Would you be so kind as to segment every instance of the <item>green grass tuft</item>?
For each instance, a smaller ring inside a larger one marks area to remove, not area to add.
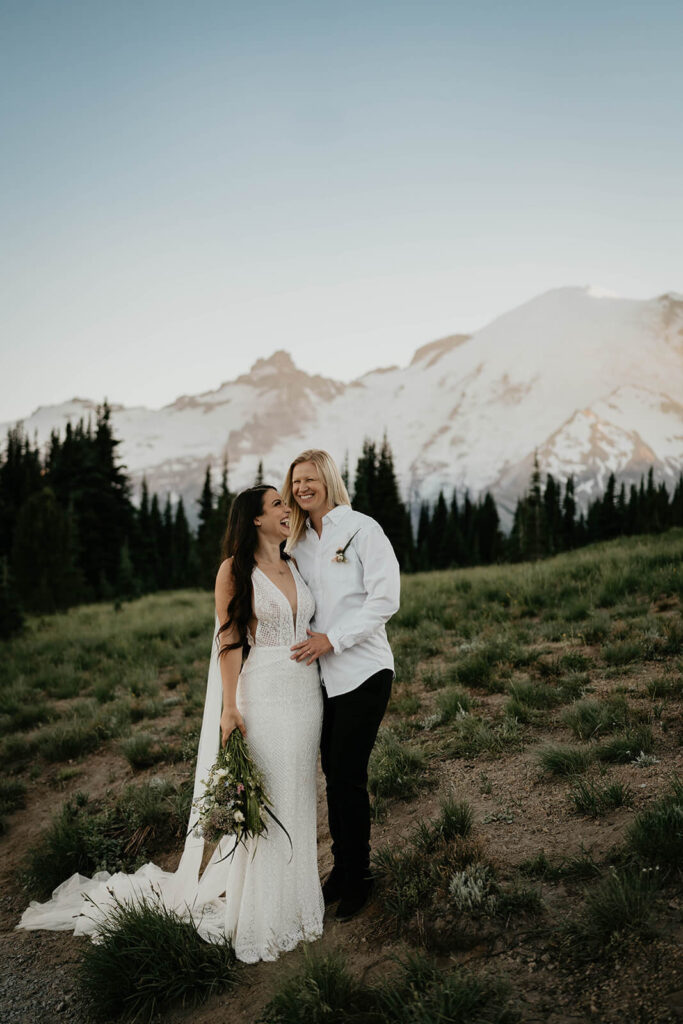
[[[454,719],[462,716],[471,710],[472,701],[468,694],[461,688],[453,686],[449,686],[439,692],[436,699],[436,706],[440,715],[440,720],[442,724],[448,723]]]
[[[647,694],[654,699],[681,699],[683,696],[683,677],[678,677],[665,676],[649,681],[646,688]]]
[[[303,970],[284,982],[259,1019],[259,1024],[357,1024],[511,1024],[519,1018],[509,1005],[509,986],[499,979],[477,976],[459,967],[444,970],[423,954],[413,954],[403,961],[397,960],[398,972],[376,986],[367,985],[355,979],[340,954],[313,955],[305,951]]]
[[[424,757],[421,752],[401,743],[390,729],[382,729],[379,734],[370,759],[368,788],[373,797],[381,799],[389,797],[406,798],[415,794],[426,782],[424,767]]]
[[[508,717],[503,718],[491,724],[475,716],[468,715],[453,722],[446,750],[449,757],[475,757],[479,754],[484,753],[497,757],[515,750],[519,750],[523,745],[523,738],[518,722]]]
[[[437,818],[429,822],[421,822],[416,826],[412,839],[416,847],[424,853],[430,853],[444,844],[458,838],[466,838],[471,834],[474,822],[474,815],[471,805],[465,801],[458,802],[451,797],[441,801],[440,812]]]
[[[10,778],[0,778],[0,814],[6,814],[26,806],[26,784],[21,780]]]
[[[607,763],[625,764],[636,760],[641,753],[648,754],[654,750],[654,740],[651,727],[642,725],[626,732],[623,736],[619,736],[596,747],[595,753],[598,760]]]
[[[568,926],[568,934],[577,943],[576,953],[581,956],[601,950],[613,940],[628,933],[647,933],[654,908],[654,900],[658,885],[657,873],[649,869],[630,869],[618,870],[612,867],[606,877],[587,893],[582,914]]]
[[[526,682],[520,681],[509,685],[509,692],[512,698],[525,707],[540,710],[552,708],[562,702],[562,696],[555,688],[544,682]]]
[[[639,661],[643,658],[643,649],[641,643],[637,641],[621,641],[605,646],[602,650],[602,657],[607,665],[616,666],[624,666]]]
[[[584,748],[558,745],[549,745],[538,752],[538,761],[541,768],[549,774],[559,776],[569,776],[578,774],[585,771],[592,761],[592,753]]]
[[[620,807],[630,807],[633,803],[633,793],[629,787],[619,782],[614,782],[601,786],[592,781],[580,779],[576,782],[570,794],[571,799],[577,812],[597,818],[603,814]]]
[[[144,732],[137,732],[121,742],[121,752],[133,768],[139,770],[147,768],[162,761],[166,758],[166,750],[155,739],[151,734]]]
[[[19,735],[11,735],[4,738],[0,746],[0,764],[13,771],[22,769],[34,758],[38,747],[38,741],[36,737]]]
[[[445,971],[423,954],[415,954],[401,963],[402,977],[388,979],[377,991],[378,1024],[469,1024],[510,1024],[519,1019],[509,1002],[510,989],[507,982],[490,976],[476,975],[461,967],[452,967]]]
[[[474,815],[471,805],[465,801],[457,802],[451,798],[442,802],[439,816],[433,824],[435,829],[447,843],[457,837],[467,838],[471,833],[474,822]]]
[[[603,701],[593,700],[582,700],[564,711],[562,715],[562,722],[571,729],[576,737],[583,740],[591,739],[598,735],[603,735],[625,727],[630,721],[630,710],[627,702],[623,696],[615,695]]]
[[[105,919],[98,927],[98,943],[88,944],[83,954],[79,974],[82,997],[97,1017],[107,1019],[115,1018],[147,1024],[155,1019],[160,1012],[174,1004],[195,1006],[216,992],[232,987],[238,976],[233,949],[229,942],[207,942],[200,938],[193,923],[185,921],[155,898],[140,898],[129,902],[117,900]]]
[[[658,865],[664,868],[676,868],[683,864],[683,781],[674,775],[668,792],[662,797],[637,815],[627,834],[627,849],[640,860],[648,864]]]

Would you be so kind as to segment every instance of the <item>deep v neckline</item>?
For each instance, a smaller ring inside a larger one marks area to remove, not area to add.
[[[294,583],[297,596],[297,606],[295,611],[289,599],[282,589],[256,564],[255,569],[260,573],[285,600],[291,612],[295,639],[297,634],[298,619],[300,600],[299,589],[295,575],[288,563],[287,564]]]

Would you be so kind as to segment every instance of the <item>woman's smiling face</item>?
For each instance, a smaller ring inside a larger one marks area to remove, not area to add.
[[[329,508],[327,490],[324,483],[320,478],[319,472],[315,462],[307,461],[297,464],[294,468],[292,475],[292,493],[295,500],[302,510],[308,514],[326,512]]]
[[[274,489],[269,489],[263,494],[262,512],[253,522],[260,527],[263,535],[273,540],[280,541],[289,537],[290,533],[289,515],[291,510],[283,501],[279,493]]]

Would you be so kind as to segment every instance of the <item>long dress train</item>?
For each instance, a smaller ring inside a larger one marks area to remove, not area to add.
[[[313,941],[321,935],[324,907],[317,866],[316,771],[322,716],[322,697],[317,668],[290,660],[290,645],[304,639],[314,610],[312,595],[291,561],[298,599],[296,618],[286,597],[262,571],[255,567],[252,577],[257,635],[249,636],[250,652],[239,677],[236,700],[246,726],[248,748],[264,776],[272,808],[289,833],[291,840],[272,822],[266,835],[239,847],[229,859],[221,860],[234,844],[230,836],[222,838],[200,878],[204,841],[190,830],[177,871],[168,873],[149,861],[133,874],[96,872],[91,879],[76,873],[55,889],[49,902],[32,901],[16,928],[72,931],[97,938],[97,927],[116,899],[124,900],[153,895],[185,919],[193,921],[200,936],[208,942],[231,938],[237,958],[246,962],[276,959],[279,953],[293,949],[300,941]],[[216,621],[192,799],[201,798],[208,772],[219,750],[222,689],[216,642]]]

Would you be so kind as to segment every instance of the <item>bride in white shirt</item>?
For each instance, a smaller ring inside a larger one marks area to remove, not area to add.
[[[326,781],[328,811],[334,866],[322,888],[327,905],[339,901],[337,920],[349,920],[363,909],[373,895],[370,868],[370,808],[367,787],[369,757],[391,693],[394,663],[384,624],[399,608],[400,580],[398,563],[389,540],[376,520],[352,509],[348,493],[335,462],[327,452],[313,449],[302,452],[290,465],[283,488],[283,499],[291,509],[288,551],[295,555],[299,571],[315,598],[316,609],[307,640],[294,644],[292,658],[310,664],[318,659],[323,687],[322,766]]]

